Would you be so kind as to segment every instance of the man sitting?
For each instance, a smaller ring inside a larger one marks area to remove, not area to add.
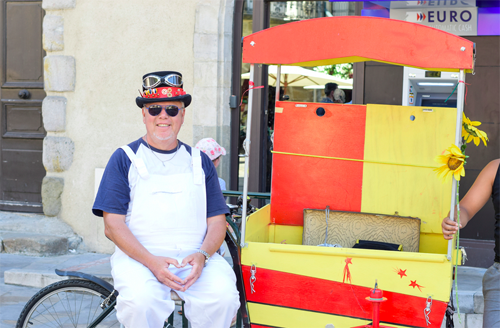
[[[169,296],[172,289],[185,301],[186,316],[193,327],[229,327],[239,307],[239,296],[236,287],[236,277],[228,263],[216,252],[222,244],[226,229],[225,215],[228,211],[220,189],[217,174],[212,162],[207,155],[177,140],[177,136],[184,121],[185,109],[191,103],[191,95],[184,93],[182,75],[177,72],[164,71],[147,74],[143,77],[143,93],[136,99],[136,103],[142,110],[142,117],[147,132],[143,137],[115,151],[106,167],[93,208],[93,214],[104,217],[105,235],[115,243],[116,248],[111,260],[112,271],[115,287],[119,294],[116,307],[118,320],[128,328],[160,328],[176,306]]]

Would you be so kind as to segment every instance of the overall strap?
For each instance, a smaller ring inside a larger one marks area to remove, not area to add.
[[[191,148],[192,156],[193,177],[193,178],[195,185],[199,185],[203,183],[202,168],[202,162],[201,157],[200,150],[193,147]]]
[[[142,158],[139,158],[132,150],[129,146],[126,145],[121,147],[129,158],[134,166],[135,166],[141,178],[146,179],[150,178],[149,177],[149,173],[145,164]]]

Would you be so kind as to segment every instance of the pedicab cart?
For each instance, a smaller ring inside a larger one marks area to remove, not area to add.
[[[254,66],[258,64],[277,65],[318,66],[352,62],[375,61],[436,71],[459,72],[457,108],[402,106],[377,104],[355,105],[296,102],[276,99],[271,194],[270,204],[242,220],[240,253],[241,275],[249,327],[364,327],[368,325],[390,327],[440,327],[451,295],[454,263],[462,258],[450,242],[443,239],[440,223],[450,210],[452,218],[456,205],[457,180],[442,183],[433,170],[440,166],[433,160],[452,144],[461,145],[465,73],[473,73],[476,47],[473,42],[437,29],[402,21],[380,18],[351,16],[319,18],[285,24],[249,35],[243,39],[243,63],[251,63],[246,148],[246,157],[250,156],[252,92],[262,92],[253,82]],[[248,157],[245,163],[243,200],[248,194]],[[378,318],[372,322],[372,306],[375,302],[379,307]],[[246,200],[242,207],[246,214]],[[376,293],[370,292],[378,284]]]

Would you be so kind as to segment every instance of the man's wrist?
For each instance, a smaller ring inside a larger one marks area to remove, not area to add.
[[[205,251],[200,249],[196,251],[198,252],[196,253],[201,253],[205,258],[205,266],[206,264],[210,258],[210,255]]]

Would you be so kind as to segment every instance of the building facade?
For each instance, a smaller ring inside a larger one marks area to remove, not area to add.
[[[94,216],[91,211],[100,176],[110,156],[116,149],[145,135],[140,110],[135,103],[143,74],[163,70],[174,70],[183,73],[185,91],[193,95],[192,104],[188,107],[185,122],[179,136],[180,140],[192,145],[204,137],[212,137],[229,150],[229,96],[232,41],[233,1],[227,0],[195,1],[131,1],[66,0],[14,1],[4,0],[2,18],[8,24],[4,36],[4,62],[7,66],[2,75],[7,77],[7,91],[2,90],[2,98],[9,96],[16,100],[3,103],[3,125],[11,127],[1,144],[6,147],[24,135],[30,138],[27,143],[34,144],[30,152],[31,156],[18,157],[17,162],[34,163],[35,170],[44,170],[35,183],[34,201],[22,196],[10,201],[20,206],[2,209],[34,212],[27,207],[28,203],[38,204],[34,211],[42,211],[48,216],[56,216],[68,223],[83,240],[88,250],[99,252],[111,252],[114,246],[104,236],[102,219]],[[11,41],[25,35],[15,33],[20,26],[11,22],[14,12],[24,24],[33,16],[32,25],[38,26],[39,38],[34,37],[36,52],[25,59],[35,63],[29,85],[22,81],[22,63],[13,63],[16,54],[28,41],[15,44]],[[16,180],[16,165],[3,165],[2,180]],[[32,98],[25,101],[13,93],[13,86],[29,89]],[[222,161],[219,173],[221,177],[228,177],[229,161]],[[25,120],[36,121],[27,128],[14,126],[16,122]],[[28,175],[30,169],[25,163],[18,175]],[[13,152],[2,151],[3,158]],[[18,148],[27,147],[23,143]]]
[[[193,95],[193,102],[187,109],[186,120],[178,138],[191,145],[204,137],[212,137],[229,151],[219,166],[219,175],[228,182],[229,189],[236,190],[240,187],[242,125],[239,104],[245,87],[240,75],[248,69],[241,64],[241,38],[250,33],[292,21],[318,17],[349,15],[391,17],[391,11],[403,10],[391,7],[391,2],[371,2],[236,0],[143,1],[123,0],[119,3],[94,0],[0,0],[1,98],[2,103],[0,152],[0,210],[38,212],[57,217],[69,224],[83,239],[88,251],[111,252],[114,246],[104,237],[102,220],[92,215],[91,208],[101,175],[111,154],[118,148],[142,136],[145,131],[135,100],[144,73],[161,70],[176,70],[183,74],[185,91]],[[477,44],[476,75],[468,75],[468,95],[465,110],[472,119],[481,121],[490,138],[488,147],[467,149],[471,156],[461,190],[463,196],[483,166],[490,160],[499,157],[500,75],[500,37],[494,26],[499,24],[498,1],[464,0],[461,4],[475,9],[477,29],[464,36]],[[402,104],[403,68],[372,62],[354,64],[353,103]],[[267,96],[267,69],[265,65],[256,69],[255,83],[266,87],[265,92],[255,92],[254,99],[250,191],[268,191],[270,163],[268,129],[273,105]],[[463,234],[470,242],[470,248],[488,248],[493,238],[489,223],[492,210],[488,208],[477,214],[482,219],[472,221]],[[439,1],[427,1],[427,5],[437,5]]]

